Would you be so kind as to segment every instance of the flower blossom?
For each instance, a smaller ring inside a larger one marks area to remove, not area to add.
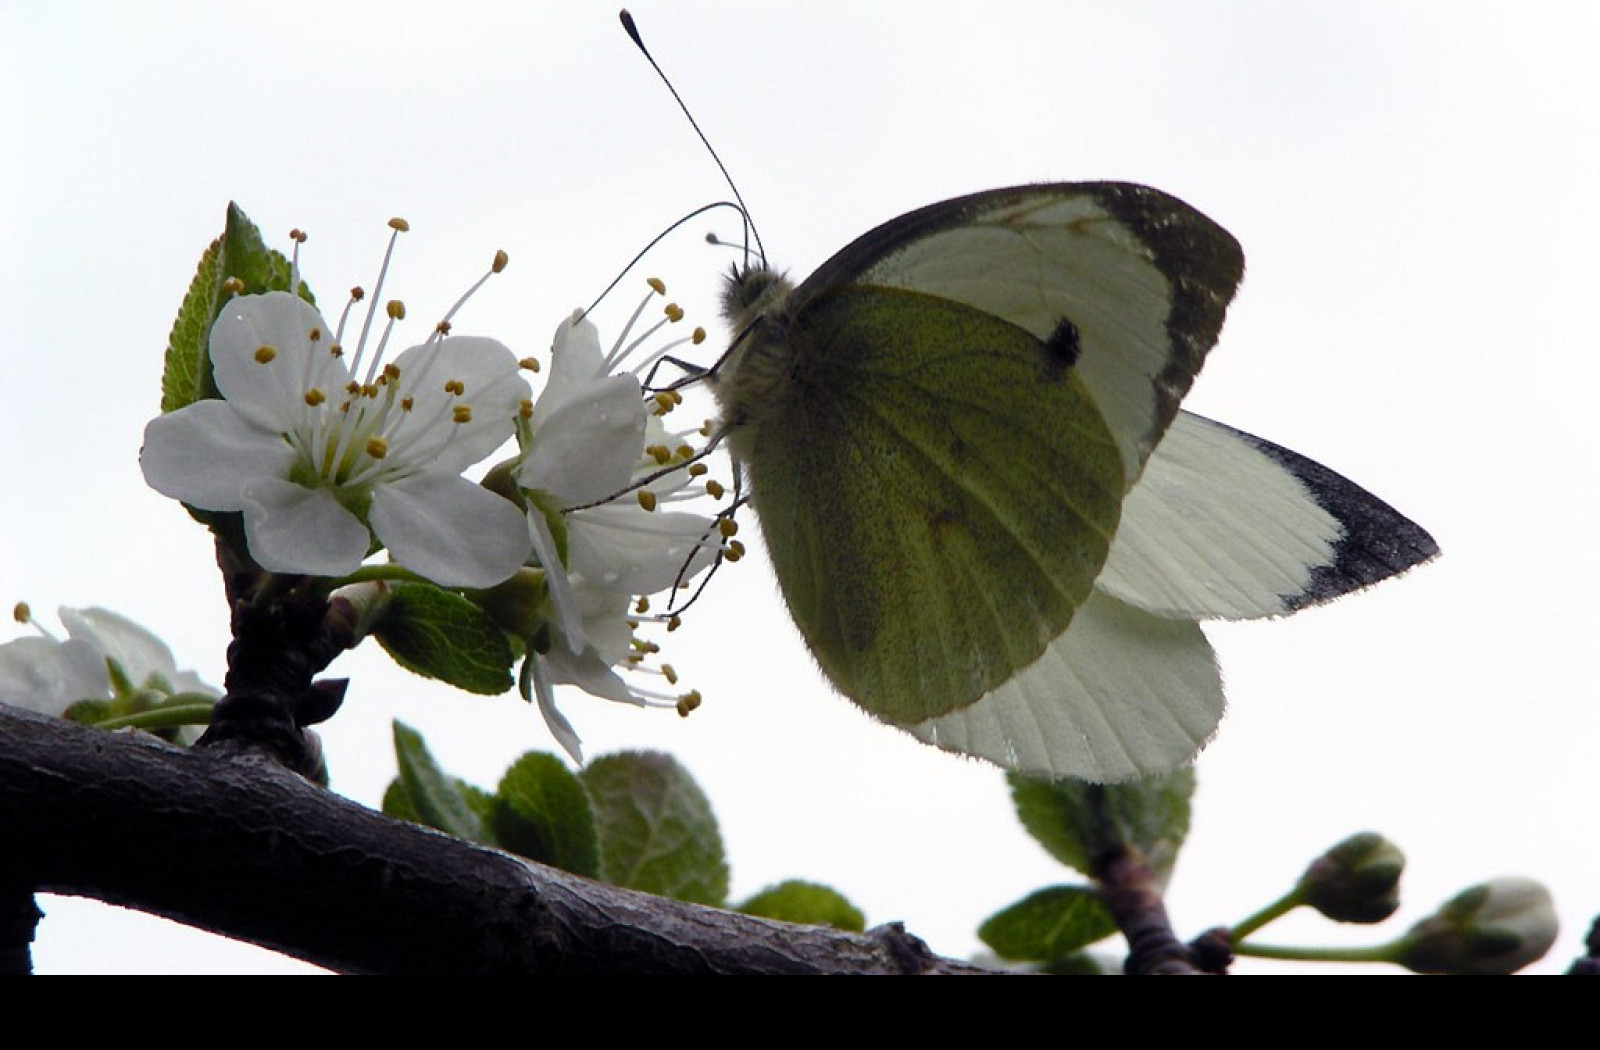
[[[645,596],[684,585],[714,561],[722,541],[715,518],[698,513],[657,509],[668,503],[695,498],[704,491],[689,463],[694,454],[683,436],[670,434],[655,410],[664,403],[646,395],[637,375],[617,369],[619,361],[643,339],[627,343],[627,332],[609,355],[602,351],[596,327],[576,312],[558,327],[553,341],[551,370],[522,435],[524,453],[515,478],[526,499],[536,562],[543,570],[554,612],[546,651],[531,652],[519,681],[525,698],[536,701],[553,735],[574,760],[582,762],[578,736],[554,704],[553,685],[571,683],[600,698],[646,706],[681,706],[683,698],[634,686],[615,669],[643,671],[643,658],[653,647],[635,636]]]
[[[512,503],[460,475],[512,437],[530,391],[511,350],[493,339],[449,335],[448,315],[427,340],[384,362],[388,333],[405,312],[399,303],[388,304],[389,323],[370,346],[371,310],[348,359],[343,341],[345,318],[332,329],[315,308],[293,293],[236,296],[225,306],[210,331],[209,352],[220,399],[200,400],[149,422],[141,462],[147,480],[156,490],[202,510],[242,512],[250,555],[268,571],[336,577],[353,572],[376,547],[386,547],[397,563],[444,586],[488,587],[508,577],[527,558],[530,547],[523,516]]]
[[[59,608],[59,617],[69,636],[61,641],[39,628],[41,636],[16,639],[0,645],[0,702],[59,717],[81,701],[105,701],[125,692],[146,691],[165,696],[186,693],[215,698],[221,694],[191,671],[178,671],[169,647],[143,627],[111,611],[99,608]],[[24,606],[19,608],[19,619],[33,623]]]

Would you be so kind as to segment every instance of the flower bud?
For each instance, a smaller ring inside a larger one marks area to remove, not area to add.
[[[1482,975],[1511,974],[1544,956],[1557,937],[1558,923],[1550,893],[1539,883],[1525,878],[1506,877],[1477,885],[1461,892],[1431,916],[1414,925],[1400,943],[1394,961],[1416,972]]]
[[[1330,849],[1310,865],[1299,881],[1297,891],[1305,903],[1336,922],[1377,923],[1389,917],[1399,906],[1398,884],[1404,865],[1404,856],[1397,846],[1376,833],[1364,832],[1352,836]]]

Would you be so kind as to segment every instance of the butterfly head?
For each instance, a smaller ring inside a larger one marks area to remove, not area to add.
[[[733,266],[725,277],[722,299],[722,314],[732,330],[736,340],[762,316],[779,310],[793,289],[793,285],[786,276],[759,262]]]

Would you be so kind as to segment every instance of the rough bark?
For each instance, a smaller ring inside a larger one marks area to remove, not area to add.
[[[94,897],[254,943],[342,972],[429,973],[977,973],[980,968],[932,955],[922,942],[894,924],[861,934],[768,921],[608,886],[383,816],[324,790],[267,760],[210,749],[181,749],[136,732],[106,733],[0,705],[0,911],[1,956],[25,947],[33,890]]]

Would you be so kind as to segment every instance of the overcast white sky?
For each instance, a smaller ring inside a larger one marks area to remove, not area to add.
[[[1445,557],[1397,582],[1286,621],[1213,629],[1232,701],[1216,742],[1201,756],[1194,826],[1168,902],[1182,934],[1238,919],[1281,891],[1319,850],[1358,829],[1382,830],[1408,852],[1402,925],[1474,880],[1516,872],[1550,885],[1565,925],[1543,973],[1565,969],[1600,905],[1600,796],[1592,788],[1600,722],[1594,683],[1597,339],[1595,245],[1600,239],[1600,9],[1586,3],[826,3],[764,5],[636,0],[633,13],[738,179],[774,261],[802,276],[870,225],[944,196],[1020,182],[1114,177],[1159,186],[1204,210],[1242,240],[1250,270],[1189,407],[1311,455],[1372,489],[1434,532]],[[16,395],[0,422],[0,603],[104,605],[144,622],[214,684],[223,680],[226,619],[206,533],[143,483],[135,455],[155,407],[165,335],[197,259],[235,199],[280,246],[292,225],[311,231],[302,267],[326,301],[374,276],[390,214],[411,220],[390,287],[411,306],[416,339],[501,247],[513,262],[456,324],[541,355],[560,316],[591,298],[658,228],[726,192],[711,162],[603,4],[362,4],[68,3],[0,6],[0,362]],[[997,771],[932,750],[865,718],[816,676],[759,557],[721,575],[669,656],[708,701],[693,718],[635,712],[573,693],[564,704],[592,753],[642,745],[673,751],[698,776],[720,814],[739,896],[790,875],[831,882],[879,922],[900,919],[946,954],[972,951],[980,919],[1031,889],[1070,878],[1019,830]],[[514,697],[475,698],[418,680],[363,650],[333,666],[353,679],[347,706],[324,730],[337,791],[374,806],[393,771],[389,719],[417,725],[452,772],[489,787],[519,752],[554,748],[537,716]],[[275,956],[91,905],[49,899],[35,955],[41,972],[259,971],[285,965]],[[697,320],[713,321],[715,276],[730,260],[697,240],[698,227],[649,261]],[[1298,921],[1272,939],[1372,940]]]

